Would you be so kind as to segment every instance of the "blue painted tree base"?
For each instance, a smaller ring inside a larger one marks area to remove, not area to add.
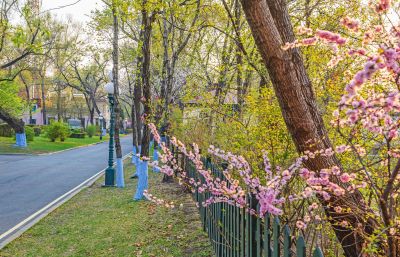
[[[146,199],[143,194],[144,194],[144,191],[148,189],[148,161],[139,161],[137,172],[138,176],[138,182],[136,192],[134,196],[134,199],[135,201],[142,200]]]
[[[24,133],[16,133],[16,144],[13,146],[18,147],[24,148],[28,146],[27,145],[26,134]]]
[[[118,188],[123,188],[125,187],[124,178],[124,171],[122,158],[117,158],[116,163],[116,183]]]

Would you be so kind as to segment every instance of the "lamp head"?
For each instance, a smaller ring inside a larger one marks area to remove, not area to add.
[[[111,82],[107,83],[104,87],[105,91],[109,94],[114,94],[114,84]]]

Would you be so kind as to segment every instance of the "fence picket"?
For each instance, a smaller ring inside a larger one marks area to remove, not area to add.
[[[279,218],[266,213],[263,218],[252,215],[248,210],[223,202],[213,203],[205,207],[201,204],[212,196],[210,192],[201,192],[197,189],[191,194],[198,205],[200,217],[203,225],[203,229],[208,235],[215,253],[217,257],[280,257],[283,252],[283,257],[292,257],[292,240],[290,228],[286,223],[283,228],[282,232]],[[167,137],[167,143],[171,150],[173,155],[177,158],[178,164],[187,172],[188,177],[205,184],[205,178],[199,175],[193,162],[186,156],[179,152],[179,149],[170,143],[169,137]],[[218,169],[216,165],[212,163],[210,158],[203,158],[204,167],[211,171],[214,176],[229,184],[222,171]],[[296,257],[306,257],[306,246],[304,238],[300,234],[296,241]],[[251,195],[246,195],[246,202],[252,209],[258,212],[260,207],[256,198]],[[314,257],[323,257],[323,253],[318,246],[312,253]],[[281,241],[283,238],[283,247],[281,250]],[[222,165],[223,170],[227,169]]]
[[[319,247],[315,247],[317,248],[315,249],[313,257],[323,257],[323,254],[320,248]]]
[[[297,257],[306,257],[306,247],[305,242],[303,236],[299,236],[296,243],[296,253]]]
[[[256,242],[256,257],[261,257],[262,252],[261,249],[262,238],[261,225],[261,217],[260,219],[257,215],[256,220],[256,234],[255,238]],[[257,205],[257,213],[259,213],[260,209],[260,207],[258,203]]]
[[[287,224],[286,226],[285,224],[284,229],[284,251],[283,253],[284,257],[291,257],[291,243],[290,230]]]
[[[269,212],[268,214],[267,212],[264,217],[264,256],[267,257],[272,257],[271,244],[271,232],[270,228],[271,226],[270,221],[271,221]]]
[[[274,217],[273,226],[273,246],[274,244],[273,251],[273,257],[280,257],[280,222],[278,217]]]

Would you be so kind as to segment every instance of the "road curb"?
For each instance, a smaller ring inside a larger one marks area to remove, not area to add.
[[[0,235],[0,250],[8,244],[20,236],[26,231],[37,223],[42,219],[62,205],[84,189],[89,187],[92,185],[104,174],[105,168],[84,181],[80,184],[69,191],[48,204],[38,211],[34,213],[24,220],[15,226],[4,233]],[[121,158],[124,160],[128,158],[131,154],[130,152]]]

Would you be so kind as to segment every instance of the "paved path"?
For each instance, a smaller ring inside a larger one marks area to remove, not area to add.
[[[0,235],[2,234],[46,205],[64,194],[103,169],[107,167],[108,153],[108,142],[100,144],[57,153],[49,155],[33,156],[9,155],[0,155]],[[123,155],[128,154],[132,148],[132,139],[129,135],[120,139],[123,151]]]

